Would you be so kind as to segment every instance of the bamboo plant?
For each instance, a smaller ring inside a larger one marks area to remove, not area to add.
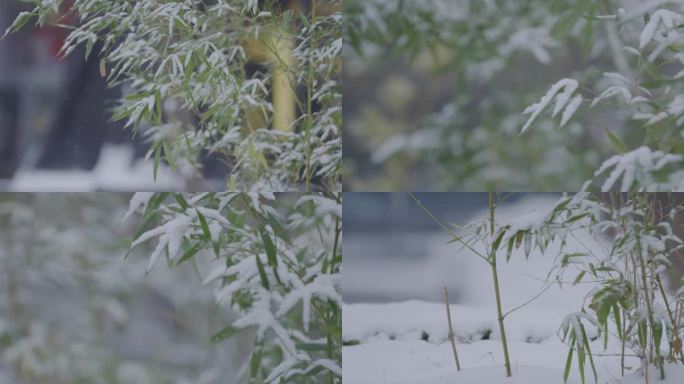
[[[633,194],[627,195],[611,193],[603,196],[582,194],[562,200],[562,207],[558,222],[567,233],[587,232],[608,244],[608,250],[566,254],[559,263],[559,277],[572,271],[578,272],[571,284],[580,284],[589,277],[595,286],[590,293],[587,304],[583,305],[579,313],[567,317],[563,324],[564,337],[570,342],[563,379],[568,380],[575,351],[581,378],[584,383],[584,366],[587,359],[590,363],[595,380],[596,371],[583,320],[596,329],[602,337],[605,350],[610,337],[615,337],[620,346],[621,373],[625,375],[625,357],[629,348],[639,358],[645,382],[653,375],[662,381],[666,377],[665,363],[683,362],[681,352],[681,328],[677,298],[667,292],[667,288],[664,284],[664,274],[672,266],[668,256],[682,247],[682,240],[673,233],[670,222],[672,215],[680,208],[659,206],[655,204],[654,194]]]
[[[66,56],[78,46],[85,46],[87,60],[100,60],[101,74],[110,85],[125,85],[127,91],[114,111],[113,119],[125,121],[127,127],[144,135],[151,143],[148,155],[154,162],[153,178],[162,163],[191,175],[200,170],[205,156],[210,152],[224,161],[227,190],[284,191],[307,190],[337,191],[341,182],[341,29],[342,19],[339,0],[291,1],[224,0],[218,1],[190,0],[159,1],[97,0],[29,0],[34,9],[20,14],[7,32],[15,32],[31,22],[41,27],[49,23],[71,29],[61,51]],[[64,26],[59,14],[78,14],[79,24]],[[260,75],[250,75],[251,64],[265,66]],[[309,3],[307,7],[274,6],[280,5]]]
[[[505,372],[508,377],[512,376],[511,361],[506,333],[505,320],[508,315],[528,304],[538,296],[534,297],[529,301],[504,312],[501,294],[498,265],[500,261],[500,256],[505,256],[505,261],[509,261],[514,250],[522,249],[527,258],[534,249],[544,252],[556,235],[545,227],[543,222],[538,225],[518,226],[507,224],[503,225],[497,222],[496,215],[496,207],[502,196],[489,191],[488,198],[488,218],[472,222],[464,226],[452,224],[446,225],[438,218],[412,193],[411,196],[419,207],[443,230],[451,236],[450,243],[458,243],[468,252],[479,258],[489,266],[492,274],[491,280],[495,296],[497,316],[503,356]],[[461,231],[457,233],[454,228]]]

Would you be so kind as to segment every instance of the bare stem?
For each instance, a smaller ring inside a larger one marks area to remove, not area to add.
[[[456,347],[455,340],[453,332],[451,317],[450,310],[449,306],[448,293],[447,287],[444,287],[444,297],[445,303],[449,330],[448,335],[451,344],[454,357],[457,370],[458,371],[462,370],[461,369],[460,363]]]
[[[477,256],[484,260],[485,262],[490,263],[490,259],[482,253],[478,251],[465,241],[442,222],[428,209],[424,206],[421,202],[413,193],[409,193],[409,194],[418,206],[439,226],[447,233],[452,236],[454,240],[460,243],[472,252]]]

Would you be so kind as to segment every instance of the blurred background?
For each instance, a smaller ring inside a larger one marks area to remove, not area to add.
[[[84,60],[86,48],[80,47],[64,59],[59,53],[68,30],[53,26],[37,29],[29,22],[23,29],[0,40],[0,190],[35,191],[148,190],[184,189],[184,177],[161,165],[156,183],[152,180],[153,168],[152,162],[143,159],[148,147],[143,137],[135,137],[130,129],[124,130],[123,124],[111,121],[111,110],[122,93],[121,87],[108,88],[99,70],[100,64],[97,44],[88,60]],[[3,0],[0,4],[0,30],[4,33],[20,12],[30,10],[31,5],[15,0]],[[61,24],[75,24],[78,18],[65,12],[58,16]],[[70,2],[65,1],[63,8],[67,10]]]
[[[443,299],[443,287],[448,287],[450,299],[453,303],[477,306],[494,306],[494,294],[491,285],[491,272],[487,264],[457,243],[447,244],[451,239],[414,201],[408,193],[359,193],[345,193],[344,210],[345,246],[343,268],[343,293],[345,303],[380,303],[416,300],[440,303]],[[503,301],[512,308],[537,294],[547,283],[548,275],[552,270],[557,251],[552,246],[545,256],[535,250],[527,260],[518,249],[510,261],[499,263]],[[453,230],[458,233],[458,227],[488,217],[488,193],[415,193],[416,197],[444,223],[454,224]],[[501,225],[547,213],[562,195],[555,193],[497,193],[496,221]],[[566,287],[560,289],[555,285],[529,306],[533,308],[576,310],[588,288]],[[587,235],[568,240],[570,249],[581,246],[594,246],[595,240]]]
[[[644,18],[656,7],[681,7],[681,1],[612,0],[600,2],[581,0],[535,0],[503,1],[433,0],[423,1],[349,0],[344,3],[347,20],[344,53],[344,175],[345,191],[460,191],[506,190],[529,191],[577,191],[604,159],[615,154],[603,129],[612,130],[630,149],[643,144],[644,131],[625,110],[609,106],[589,109],[587,104],[564,128],[549,117],[541,117],[525,135],[518,135],[528,117],[522,114],[524,109],[540,99],[551,86],[562,78],[575,78],[582,84],[582,94],[594,96],[608,85],[600,80],[603,73],[619,70],[629,76],[635,57],[624,54],[620,46],[637,46]],[[618,13],[631,23],[616,23]]]
[[[239,371],[253,343],[248,335],[240,335],[220,343],[210,343],[211,336],[233,321],[231,313],[215,304],[211,288],[202,286],[200,275],[203,265],[188,263],[172,269],[160,266],[146,276],[145,272],[151,248],[135,249],[125,260],[130,242],[139,225],[134,218],[122,222],[131,195],[122,193],[33,194],[0,194],[0,383],[27,384],[47,383],[56,384],[92,383],[121,384],[177,383],[182,384],[238,384]]]

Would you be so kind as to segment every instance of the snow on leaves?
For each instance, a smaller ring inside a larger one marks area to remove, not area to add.
[[[662,40],[667,34],[673,30],[680,24],[684,23],[684,17],[678,13],[665,9],[657,9],[651,16],[649,21],[641,32],[639,40],[639,49],[644,49],[650,42]],[[662,32],[660,36],[656,36],[659,29]]]
[[[69,3],[79,15],[80,23],[71,30],[65,41],[62,53],[71,54],[79,46],[84,46],[88,57],[92,53],[100,54],[107,81],[112,84],[127,84],[127,92],[115,110],[114,119],[126,122],[126,126],[143,131],[153,144],[147,156],[154,157],[156,169],[160,161],[165,161],[175,170],[178,162],[183,170],[197,172],[204,152],[209,151],[230,159],[228,189],[251,191],[271,190],[276,191],[295,190],[314,176],[320,190],[337,191],[341,180],[341,47],[341,12],[328,16],[319,15],[305,23],[293,22],[295,18],[264,11],[263,2],[256,0],[226,0],[207,2],[179,0],[174,1],[28,0],[35,8],[19,16],[8,32],[13,32],[37,17],[39,25],[45,24],[60,7]],[[253,58],[244,43],[246,39],[266,39],[274,24],[291,30],[298,44],[284,61],[293,62],[292,78],[300,85],[310,89],[315,108],[304,109],[286,133],[270,129],[275,108],[271,97],[274,73],[254,78],[246,75],[244,68]],[[263,115],[260,120],[254,118],[256,111]],[[192,113],[192,118],[177,118]]]
[[[567,123],[577,110],[583,101],[581,95],[572,96],[578,88],[578,81],[566,78],[561,80],[554,84],[538,102],[526,108],[522,113],[531,115],[519,133],[521,134],[525,133],[541,114],[545,110],[555,101],[551,117],[556,117],[562,110],[561,123],[561,127],[567,124]]]
[[[602,165],[595,173],[595,177],[600,176],[612,168],[612,170],[601,187],[601,191],[610,191],[616,186],[619,179],[622,178],[619,190],[624,191],[649,189],[650,190],[676,190],[681,187],[684,180],[670,178],[663,181],[660,181],[656,174],[667,167],[679,164],[680,167],[684,157],[683,155],[667,154],[661,151],[654,151],[644,145],[630,152],[620,155],[616,155],[606,160]]]
[[[310,377],[332,374],[338,384],[341,379],[340,335],[334,333],[341,329],[341,282],[340,267],[341,205],[340,197],[315,194],[301,196],[295,199],[288,195],[232,193],[206,193],[194,195],[173,194],[173,199],[168,195],[134,195],[129,209],[143,211],[143,216],[155,214],[162,216],[159,225],[144,232],[132,244],[132,248],[152,239],[158,239],[150,258],[148,272],[163,254],[174,264],[193,258],[203,272],[204,284],[215,286],[216,303],[230,307],[238,316],[233,323],[215,335],[212,340],[217,342],[247,329],[255,329],[256,340],[252,358],[262,362],[260,367],[252,366],[249,371],[251,378],[260,377],[269,382],[301,376]],[[280,359],[261,359],[273,349],[279,350]],[[199,252],[206,248],[214,252]]]
[[[323,275],[319,275],[310,283],[297,288],[292,291],[285,296],[276,315],[281,316],[287,314],[297,303],[302,302],[302,315],[305,331],[309,331],[311,308],[311,303],[312,297],[316,296],[322,299],[328,299],[341,304],[342,299],[337,287],[341,286],[340,276]]]

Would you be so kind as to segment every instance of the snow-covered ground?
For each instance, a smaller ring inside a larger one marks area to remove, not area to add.
[[[343,347],[343,375],[346,384],[402,383],[431,384],[545,384],[562,383],[562,374],[568,350],[557,333],[565,313],[558,310],[522,310],[511,314],[506,320],[506,329],[513,372],[513,379],[506,378],[496,315],[494,308],[457,305],[451,305],[452,319],[462,371],[457,373],[450,344],[447,339],[448,329],[444,304],[415,301],[387,304],[350,304],[343,308],[343,337],[347,344],[357,344]],[[610,344],[604,352],[601,338],[592,342],[592,349],[608,356],[596,358],[600,383],[618,383],[615,378],[620,377],[620,360],[613,355],[619,353],[619,345]],[[627,372],[634,372],[639,366],[638,359],[630,357],[626,360]],[[581,383],[575,366],[568,383]]]
[[[552,245],[546,255],[533,252],[527,260],[520,251],[513,254],[510,262],[500,261],[499,268],[504,313],[519,306],[544,291],[537,299],[506,317],[506,329],[513,373],[513,378],[506,378],[489,265],[455,244],[446,244],[450,237],[439,232],[404,234],[394,237],[414,239],[418,245],[409,248],[417,254],[412,257],[395,257],[393,249],[401,246],[386,240],[393,235],[384,233],[369,233],[357,236],[354,244],[345,243],[344,288],[346,304],[343,309],[343,377],[346,384],[562,384],[568,348],[561,339],[560,327],[565,316],[580,310],[592,284],[548,284],[556,277],[552,269],[560,249]],[[610,337],[606,350],[595,329],[588,329],[600,384],[644,383],[638,359],[628,355],[625,362],[625,378],[621,375],[620,345]],[[500,223],[520,224],[538,217],[550,208],[557,199],[537,196],[508,205],[502,205],[496,212]],[[462,371],[457,373],[448,337],[448,329],[443,294],[443,286],[449,287],[453,325]],[[606,246],[601,240],[579,234],[568,239],[568,252],[578,250],[598,252]],[[671,366],[669,383],[683,384],[681,366]],[[573,363],[568,383],[581,384],[576,358]],[[586,374],[587,383],[593,383],[591,372],[587,362]],[[572,281],[575,275],[571,273],[564,280]],[[486,212],[479,212],[474,218],[482,217]],[[367,297],[374,303],[365,303]],[[358,256],[347,257],[350,252]]]
[[[153,180],[153,161],[141,159],[134,160],[133,148],[125,145],[105,145],[102,149],[98,163],[92,171],[74,170],[48,170],[22,169],[18,170],[13,179],[9,181],[6,188],[10,191],[31,192],[85,192],[102,190],[117,191],[182,191],[186,189],[184,179],[180,173],[173,172],[168,166],[160,163],[157,174],[157,179]]]

